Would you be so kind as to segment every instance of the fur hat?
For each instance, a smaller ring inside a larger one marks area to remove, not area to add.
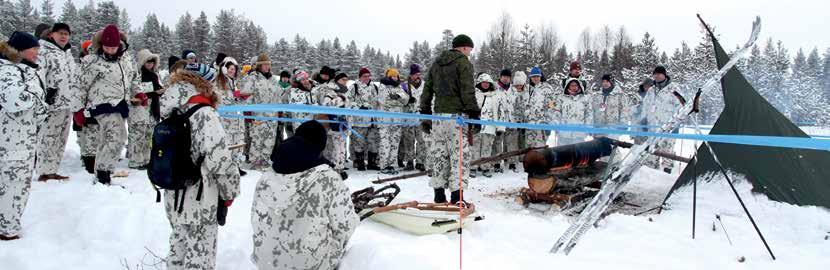
[[[526,85],[527,83],[527,77],[525,73],[521,71],[518,71],[513,74],[513,78],[512,83],[514,85]]]
[[[259,67],[261,65],[269,65],[271,64],[271,60],[269,56],[265,53],[261,53],[258,57],[257,55],[255,62],[254,60],[254,67],[255,69]]]
[[[151,53],[152,52],[147,49],[143,49],[137,53],[137,56],[138,62],[137,62],[139,70],[141,69],[144,64],[151,61],[155,63],[154,68],[153,66],[153,71],[157,71],[160,63],[160,59],[159,55]]]

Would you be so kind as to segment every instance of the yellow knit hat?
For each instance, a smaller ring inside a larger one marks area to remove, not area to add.
[[[385,76],[388,77],[399,77],[400,74],[398,70],[394,68],[390,68],[385,71]]]

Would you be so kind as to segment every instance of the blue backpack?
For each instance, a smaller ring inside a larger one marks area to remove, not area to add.
[[[160,189],[171,190],[175,191],[174,211],[182,212],[185,195],[187,188],[198,183],[199,187],[196,200],[201,200],[202,186],[201,165],[205,157],[199,157],[195,163],[191,157],[191,127],[189,119],[194,113],[203,107],[210,106],[205,104],[198,104],[183,113],[175,108],[171,116],[156,125],[153,132],[151,156],[147,172],[149,179],[157,193],[156,202],[161,202],[161,194]],[[180,201],[179,190],[182,194]]]

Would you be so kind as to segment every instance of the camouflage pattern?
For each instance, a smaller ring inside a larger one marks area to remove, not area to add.
[[[468,142],[468,127],[463,127],[461,137],[459,137],[459,129],[454,121],[433,121],[431,133],[432,137],[430,154],[433,158],[430,165],[433,171],[429,183],[430,188],[444,188],[453,191],[459,190],[459,180],[463,180],[464,186],[468,186],[469,176],[470,162],[473,158],[471,148]],[[458,166],[461,152],[463,153],[462,168]],[[463,169],[463,178],[459,179],[459,169]],[[438,114],[442,116],[449,116],[454,117],[454,115],[444,114]],[[462,144],[459,145],[459,138]]]
[[[526,123],[527,121],[528,102],[529,96],[526,90],[529,86],[525,85],[523,90],[519,91],[517,87],[514,85],[505,93],[506,97],[505,99],[510,115],[509,121],[517,123]],[[517,129],[508,128],[503,136],[504,144],[504,152],[513,151],[526,148],[525,141],[525,136],[524,132]],[[512,158],[507,161],[508,164],[514,164],[520,162],[520,157],[517,156]]]
[[[393,167],[397,160],[401,137],[401,126],[395,125],[379,125],[378,130],[380,140],[379,149],[383,150],[379,154],[379,166],[382,168]],[[388,112],[403,112],[408,103],[408,94],[399,86],[381,84],[379,88],[379,94],[377,98],[380,104],[379,109]],[[385,121],[398,121],[398,119],[382,119]],[[397,99],[393,98],[397,94]]]
[[[457,50],[449,50],[442,53],[430,68],[421,98],[420,107],[420,112],[426,112],[456,114],[466,112],[479,111],[475,98],[474,77],[474,70],[473,66],[466,55]]]
[[[347,151],[347,147],[346,143],[348,135],[348,131],[345,126],[341,126],[341,130],[331,130],[327,131],[327,136],[328,135],[326,147],[323,153],[324,156],[335,165],[335,170],[342,172],[345,168]],[[320,105],[321,106],[340,108],[346,108],[350,107],[350,103],[346,93],[341,93],[337,92],[338,87],[336,83],[331,82],[318,86],[317,88],[321,96]]]
[[[96,140],[100,129],[98,124],[91,124],[87,123],[82,129],[76,133],[81,156],[96,156],[97,152],[97,145]]]
[[[529,84],[525,86],[527,89],[527,104],[529,108],[525,114],[527,123],[542,124],[549,124],[554,122],[553,113],[555,106],[555,98],[558,93],[554,91],[552,86],[546,82],[542,82],[537,85]],[[541,147],[546,145],[549,135],[549,131],[539,130],[526,130],[526,141],[529,147]]]
[[[615,84],[606,95],[605,90],[595,93],[592,98],[592,103],[594,124],[602,126],[617,125],[626,125],[633,119],[633,115],[638,99],[634,93],[630,93],[624,92],[622,88]],[[619,135],[610,135],[616,138]],[[610,128],[619,128],[617,127],[607,127]]]
[[[654,86],[649,89],[642,101],[642,111],[641,120],[645,120],[650,125],[660,125],[671,120],[678,108],[682,106],[680,100],[672,93],[676,92],[682,95],[683,91],[681,87],[676,84],[672,83],[671,78],[669,77],[662,83],[655,82]],[[656,169],[660,167],[671,169],[673,168],[673,162],[667,159],[651,156],[647,162],[647,165]],[[659,142],[655,150],[671,153],[674,153],[674,149],[675,139],[664,139]],[[657,131],[658,127],[652,127],[649,131]]]
[[[0,235],[9,236],[19,235],[21,231],[21,218],[27,202],[34,169],[37,144],[37,124],[45,113],[46,106],[43,101],[45,93],[41,86],[40,79],[35,69],[21,64],[4,59],[0,59],[0,113]],[[18,52],[4,43],[0,43],[0,54],[9,59],[19,59]]]
[[[320,165],[302,172],[286,175],[270,172],[263,175],[256,188],[251,216],[254,234],[253,241],[254,250],[252,259],[259,269],[302,269],[331,270],[336,269],[345,252],[348,241],[360,222],[350,199],[350,192],[337,173],[327,165]]]
[[[318,101],[314,97],[310,90],[303,90],[297,87],[290,88],[290,104],[313,105],[318,104]],[[312,117],[306,113],[290,113],[289,117],[297,119],[309,119]],[[291,124],[295,130],[297,128],[303,123],[299,122],[292,122]]]
[[[170,240],[170,254],[167,259],[168,269],[211,269],[215,268],[217,226],[216,215],[218,199],[232,200],[238,196],[240,178],[238,168],[231,156],[231,152],[227,149],[226,136],[219,115],[213,107],[202,107],[189,118],[191,126],[191,149],[194,162],[200,157],[205,157],[201,166],[202,182],[201,200],[196,200],[198,184],[187,189],[183,194],[184,207],[181,213],[175,210],[174,203],[177,192],[168,190],[164,191],[164,199],[167,216],[173,230]],[[195,105],[186,103],[193,96],[198,94],[196,87],[210,84],[192,73],[183,72],[174,75],[173,81],[182,80],[169,87],[161,99],[161,112],[163,117],[169,116],[175,107],[185,111]]]
[[[493,147],[496,135],[481,132],[474,135],[474,142],[472,146],[473,149],[472,154],[472,160],[476,160],[485,157],[490,157],[493,153]],[[472,169],[490,170],[494,164],[488,162],[487,164],[483,164],[473,168]]]
[[[261,72],[255,72],[245,77],[242,82],[241,93],[244,95],[251,95],[248,101],[252,104],[277,104],[284,103],[283,94],[278,88],[279,76],[273,76],[266,78]],[[274,121],[253,120],[251,131],[251,143],[250,147],[249,158],[252,163],[267,164],[270,159],[271,152],[277,140],[276,136],[278,128],[278,122]],[[277,117],[279,113],[254,113],[255,116],[266,117]]]
[[[151,115],[151,110],[148,99],[147,105],[139,104],[140,105],[130,104],[130,112],[128,120],[128,138],[127,155],[129,158],[129,167],[134,168],[149,164],[150,157],[152,136],[155,125],[155,120]],[[161,63],[158,55],[153,54],[146,49],[138,52],[137,56],[138,60],[135,74],[134,72],[131,87],[130,97],[134,97],[141,93],[148,93],[155,92],[154,87],[152,82],[141,82],[141,70],[143,65],[152,59],[157,64],[153,71],[156,72],[158,64]]]
[[[245,143],[245,126],[244,119],[223,117],[221,120],[223,128],[226,133],[226,141],[229,146],[237,145]],[[245,104],[245,100],[235,97],[233,93],[236,89],[236,81],[233,79],[228,79],[225,86],[218,85],[218,80],[215,88],[215,92],[220,98],[220,107],[226,105],[238,105]],[[235,160],[240,161],[244,161],[243,149],[238,149],[232,151]],[[241,115],[241,113],[237,113],[237,115]]]
[[[401,126],[401,137],[397,159],[406,162],[410,162],[414,160],[418,157],[417,153],[424,153],[427,151],[422,145],[415,142],[422,141],[419,128],[418,126],[419,120],[415,119],[405,119],[401,122],[410,123],[414,124],[410,126]],[[405,105],[403,111],[407,113],[419,113],[420,109],[418,108],[419,100],[425,86],[425,84],[422,80],[419,85],[415,85],[411,82],[404,83],[405,87],[404,90],[409,94],[403,98],[409,99],[410,97],[414,98],[415,102]],[[419,163],[423,163],[424,159],[418,159]]]
[[[361,136],[350,132],[349,147],[350,156],[354,161],[357,152],[364,153],[364,158],[368,156],[368,152],[377,153],[379,140],[378,127],[370,124],[360,124],[361,121],[365,123],[374,121],[374,119],[367,117],[350,117],[349,120],[353,130]],[[377,109],[379,105],[376,99],[379,93],[379,88],[376,83],[370,82],[366,85],[358,81],[349,87],[349,91],[347,96],[350,101],[350,108],[355,109],[362,109],[373,110]]]
[[[103,114],[94,117],[98,123],[99,129],[95,138],[95,142],[97,145],[96,151],[95,170],[101,171],[113,172],[124,148],[128,138],[125,119],[117,112],[112,114]]]
[[[553,119],[555,119],[555,123],[562,124],[584,125],[593,123],[593,111],[591,106],[592,97],[585,93],[584,89],[575,95],[563,93],[556,95],[554,99],[555,107],[553,111]],[[557,145],[566,145],[581,142],[586,138],[587,134],[579,132],[564,132],[556,131]],[[567,82],[574,81],[580,81],[573,78]]]
[[[55,43],[43,39],[39,41],[41,46],[39,51],[38,64],[38,72],[43,79],[44,87],[58,90],[55,99],[55,104],[48,106],[46,120],[40,124],[38,135],[38,149],[36,171],[39,175],[54,174],[58,172],[67,141],[71,119],[71,112],[79,110],[83,107],[82,96],[77,86],[77,78],[79,70],[70,49],[59,48]]]

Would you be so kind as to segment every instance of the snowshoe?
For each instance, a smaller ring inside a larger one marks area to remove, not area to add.
[[[418,163],[420,164],[415,165],[415,169],[422,172],[426,171],[426,170],[425,166],[426,165]]]
[[[380,171],[381,174],[393,175],[397,175],[398,173],[398,172],[394,167],[390,166],[387,167]]]
[[[404,168],[404,171],[411,171],[415,170],[414,163],[413,161],[409,161]]]

